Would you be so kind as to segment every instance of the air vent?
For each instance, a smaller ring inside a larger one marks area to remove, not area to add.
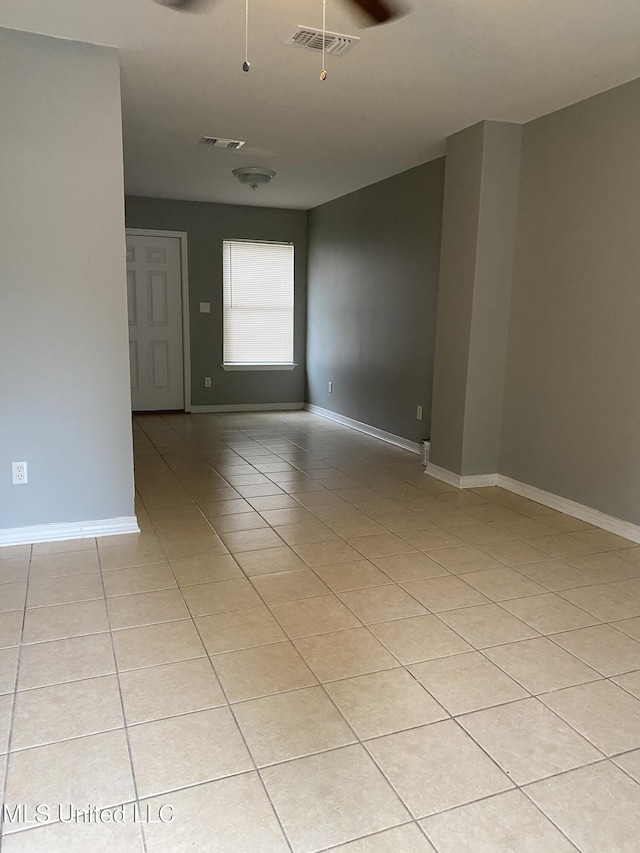
[[[291,36],[284,43],[315,50],[321,51],[323,46],[323,31],[312,28],[300,26],[298,30]],[[343,56],[360,38],[331,32],[325,32],[325,52],[328,54]]]
[[[200,144],[233,150],[240,149],[245,143],[245,141],[233,140],[224,138],[204,136],[199,140]]]

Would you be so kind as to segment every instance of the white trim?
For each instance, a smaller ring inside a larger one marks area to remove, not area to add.
[[[450,485],[456,488],[477,488],[497,485],[498,475],[494,474],[486,474],[461,476],[449,471],[429,462],[426,469],[425,473]]]
[[[202,413],[247,412],[256,411],[304,410],[305,406],[304,402],[295,402],[291,403],[266,403],[244,404],[202,405],[193,405],[190,410],[192,414]]]
[[[420,442],[414,442],[404,438],[350,418],[335,412],[330,411],[315,405],[307,403],[303,406],[307,411],[329,420],[333,421],[406,450],[412,453],[420,455],[421,451]]]
[[[127,228],[125,233],[134,236],[145,236],[170,237],[180,239],[181,274],[182,312],[183,340],[183,382],[184,408],[185,412],[191,412],[191,377],[189,297],[188,256],[188,237],[187,232],[146,229]]]
[[[640,526],[615,517],[579,503],[500,474],[461,476],[435,465],[429,463],[425,473],[457,488],[477,488],[489,486],[496,486],[531,500],[634,542],[640,543]]]
[[[134,533],[140,532],[136,517],[132,516],[81,522],[56,523],[0,529],[0,547],[7,546],[74,539],[90,538],[100,536]]]
[[[640,526],[612,516],[595,509],[543,490],[525,483],[517,481],[503,475],[498,475],[497,480],[498,486],[521,496],[537,502],[568,515],[635,542],[640,543]]]
[[[227,363],[222,363],[220,366],[226,371],[290,371],[297,367],[296,363],[257,364]]]

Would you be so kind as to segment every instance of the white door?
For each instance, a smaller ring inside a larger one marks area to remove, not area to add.
[[[180,410],[184,408],[182,291],[180,241],[178,237],[137,235],[126,233],[130,362],[132,405],[134,411]]]

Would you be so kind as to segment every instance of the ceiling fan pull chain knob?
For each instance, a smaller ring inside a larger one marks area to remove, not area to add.
[[[250,62],[247,60],[245,60],[242,65],[242,69],[245,73],[250,71]]]
[[[326,80],[327,76],[327,71],[324,69],[322,69],[319,76],[319,79],[322,81]]]

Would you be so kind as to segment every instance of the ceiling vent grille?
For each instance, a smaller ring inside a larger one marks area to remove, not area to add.
[[[287,39],[285,43],[318,51],[321,51],[323,46],[323,35],[322,30],[306,27],[299,26],[298,30]],[[325,32],[325,53],[334,55],[343,56],[360,38],[331,32]]]
[[[203,136],[199,141],[200,144],[233,150],[237,150],[244,146],[245,141],[227,139],[223,138],[207,136]]]

